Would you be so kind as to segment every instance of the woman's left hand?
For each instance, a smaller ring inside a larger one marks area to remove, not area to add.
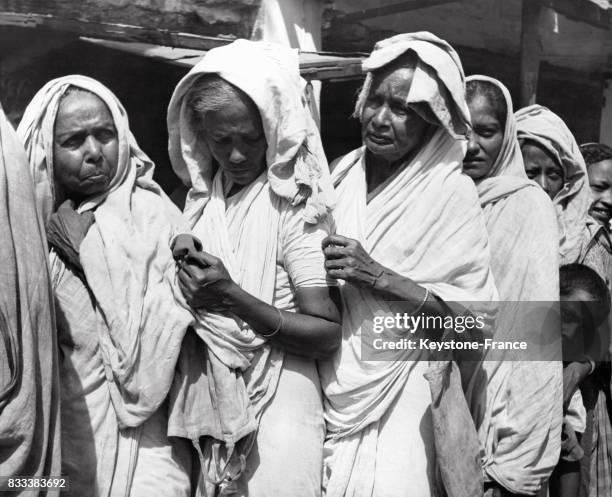
[[[325,268],[329,277],[336,279],[342,279],[359,286],[368,287],[373,287],[377,280],[385,272],[385,267],[374,260],[365,250],[357,240],[338,235],[330,235],[323,240],[322,245],[325,258]]]
[[[218,312],[227,312],[232,304],[231,293],[237,289],[237,285],[232,279],[221,260],[203,251],[195,254],[190,254],[180,262],[178,275],[180,287],[188,303],[192,308]]]

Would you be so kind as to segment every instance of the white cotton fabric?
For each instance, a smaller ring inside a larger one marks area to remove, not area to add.
[[[281,309],[296,310],[292,286],[326,286],[326,280],[320,243],[329,231],[327,215],[334,194],[316,125],[302,101],[297,52],[277,45],[239,40],[229,45],[210,51],[179,84],[175,90],[168,110],[169,150],[174,170],[190,188],[185,209],[194,233],[202,242],[205,251],[221,259],[235,282],[250,294]],[[200,456],[204,471],[199,493],[212,492],[211,483],[217,484],[222,495],[235,491],[273,495],[275,486],[286,480],[264,461],[251,479],[250,472],[257,463],[250,454],[251,439],[257,448],[268,452],[275,442],[266,437],[266,409],[274,402],[285,354],[236,317],[199,311],[195,331],[207,348],[203,358],[185,357],[180,380],[172,396],[169,433],[191,439],[199,450],[201,437],[205,437]],[[197,78],[206,74],[217,74],[246,93],[259,110],[267,143],[267,169],[253,182],[228,199],[225,195],[230,186],[216,167],[204,138],[191,128],[184,98]],[[293,485],[284,487],[287,494],[310,497],[320,489],[320,478],[311,486],[299,480]],[[305,477],[312,472],[287,455]],[[260,422],[264,423],[263,436],[254,436]],[[205,366],[209,373],[206,382],[200,373]],[[193,377],[200,382],[194,389]],[[318,461],[303,462],[311,466]],[[196,411],[191,406],[203,407]]]
[[[539,186],[527,178],[516,134],[516,126],[510,94],[502,83],[492,78],[478,75],[469,77],[468,81],[485,81],[498,87],[503,93],[508,111],[500,153],[487,177],[476,182],[489,236],[491,267],[501,302],[495,326],[495,340],[521,340],[526,338],[519,313],[529,312],[529,308],[515,304],[519,302],[558,302],[559,289],[558,232],[555,210],[549,198]],[[492,361],[486,355],[471,380],[467,393],[483,451],[483,469],[487,475],[513,493],[530,495],[536,493],[548,479],[559,457],[561,434],[562,364],[554,361],[521,361],[514,358]],[[532,316],[529,326],[538,327]]]
[[[600,226],[588,214],[592,199],[585,163],[574,136],[561,118],[545,107],[538,105],[532,105],[519,110],[515,114],[517,125],[517,135],[520,140],[531,140],[546,149],[561,167],[564,173],[565,184],[553,200],[559,223],[561,265],[577,262],[588,243]]]
[[[7,490],[8,478],[25,476],[37,478],[61,475],[60,434],[60,408],[58,370],[58,356],[53,299],[47,257],[47,243],[43,224],[37,212],[33,185],[28,170],[28,161],[22,146],[4,113],[0,107],[0,222],[3,238],[0,249],[0,484]],[[59,490],[16,490],[11,495],[30,497],[45,495],[49,497],[59,495]]]
[[[105,87],[91,78],[75,75],[50,81],[40,90],[26,109],[18,131],[25,144],[36,189],[38,206],[46,221],[61,200],[55,197],[53,169],[53,129],[61,97],[71,85],[90,92],[102,99],[112,115],[119,142],[118,168],[107,191],[82,203],[78,208],[79,212],[93,210],[95,221],[80,246],[80,259],[87,283],[80,293],[75,293],[69,282],[81,281],[70,272],[52,252],[52,275],[56,283],[69,286],[63,295],[67,308],[59,298],[59,312],[74,319],[65,323],[64,332],[72,336],[69,348],[85,368],[72,371],[76,365],[66,358],[65,370],[94,378],[91,389],[84,389],[80,382],[64,383],[63,397],[70,396],[72,403],[64,403],[62,415],[68,418],[80,412],[78,425],[65,424],[66,437],[85,437],[89,445],[74,446],[74,453],[63,455],[73,458],[93,452],[96,481],[87,480],[83,488],[115,497],[129,494],[134,467],[138,456],[140,428],[157,412],[168,394],[184,334],[193,317],[185,303],[177,283],[176,268],[169,245],[172,237],[184,228],[181,214],[152,179],[154,165],[140,149],[130,131],[126,112],[115,96]],[[88,357],[85,350],[77,345],[80,333],[87,334],[86,342],[94,346],[93,357]],[[101,422],[98,426],[82,424],[89,417],[104,416],[108,422]],[[119,447],[117,440],[125,435],[130,442]],[[166,438],[157,442],[171,449]],[[121,489],[108,494],[111,484]],[[103,440],[115,440],[109,447]],[[189,491],[189,480],[182,490]],[[92,324],[86,330],[82,329],[85,323]],[[86,320],[81,313],[89,313]]]
[[[489,256],[485,226],[473,183],[460,172],[466,142],[455,141],[440,127],[413,159],[376,197],[366,204],[365,150],[360,148],[343,157],[333,171],[333,179],[339,182],[337,189],[339,201],[334,213],[338,234],[359,240],[373,258],[403,276],[410,278],[446,301],[496,301],[497,295],[489,269]],[[410,495],[432,495],[432,478],[423,468],[432,464],[433,431],[419,427],[431,425],[429,388],[423,377],[427,364],[417,352],[408,357],[400,350],[393,361],[366,361],[361,359],[361,336],[375,314],[391,312],[389,304],[375,293],[346,283],[342,288],[344,307],[342,349],[333,360],[319,365],[325,396],[325,414],[328,430],[326,445],[326,496],[331,497],[371,497],[379,494],[379,485],[393,485],[374,480],[375,469],[387,463],[376,455],[394,452],[381,445],[382,418],[395,415],[403,417],[403,438],[409,437],[418,465],[402,465],[402,472],[397,472],[393,481],[398,490],[391,495],[401,495],[402,485],[410,487]],[[405,412],[395,405],[406,391],[412,391],[411,398],[417,399],[410,412]],[[386,435],[387,443],[393,443],[393,437]]]

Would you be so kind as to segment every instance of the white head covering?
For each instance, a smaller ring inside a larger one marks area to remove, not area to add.
[[[553,200],[560,224],[561,238],[560,255],[563,263],[575,262],[579,257],[584,245],[590,240],[590,227],[597,224],[588,214],[592,199],[585,163],[574,136],[561,118],[545,107],[538,105],[532,105],[519,110],[515,113],[517,124],[517,135],[519,140],[531,140],[545,149],[563,169],[565,185],[557,194]]]
[[[467,78],[466,82],[477,81],[490,83],[499,89],[503,94],[507,109],[502,146],[496,160],[487,176],[476,183],[482,205],[495,201],[528,186],[538,187],[535,183],[529,180],[526,174],[522,156],[516,133],[516,121],[513,110],[512,100],[508,90],[499,80],[482,75],[472,75]]]
[[[372,53],[362,64],[363,69],[368,72],[366,79],[357,101],[354,115],[360,117],[373,80],[373,72],[394,61],[406,52],[412,51],[417,55],[417,59],[412,82],[406,102],[426,121],[445,128],[451,136],[458,139],[465,137],[470,125],[469,113],[465,99],[465,77],[459,57],[453,48],[445,41],[428,32],[417,32],[397,35],[381,41],[377,42]]]
[[[199,77],[206,74],[216,74],[248,95],[259,110],[267,143],[266,157],[270,186],[275,193],[295,205],[305,202],[304,219],[312,224],[330,208],[333,195],[327,164],[316,125],[303,103],[297,51],[270,43],[238,40],[228,45],[210,50],[200,62],[179,82],[170,101],[167,120],[169,135],[169,155],[175,172],[190,189],[185,208],[185,214],[193,226],[210,198],[214,168],[213,159],[205,141],[191,126],[185,97],[192,86]]]
[[[126,112],[114,94],[99,82],[85,76],[73,75],[51,80],[35,96],[26,109],[18,131],[25,146],[34,183],[37,203],[46,223],[56,206],[53,167],[53,145],[54,125],[62,96],[70,86],[88,91],[101,98],[111,113],[117,133],[119,150],[117,170],[106,191],[82,202],[78,211],[94,210],[95,223],[88,231],[80,247],[80,259],[88,285],[94,296],[101,321],[107,324],[99,327],[100,350],[106,367],[111,398],[121,427],[136,426],[146,420],[157,409],[168,393],[183,336],[193,318],[186,306],[176,280],[176,268],[169,246],[172,236],[184,228],[180,213],[152,179],[154,165],[140,149],[130,131]]]

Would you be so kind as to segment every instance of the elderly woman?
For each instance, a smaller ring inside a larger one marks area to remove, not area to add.
[[[153,164],[139,148],[130,132],[126,112],[115,96],[99,82],[83,76],[68,76],[48,82],[36,95],[27,108],[18,130],[25,144],[36,189],[36,200],[48,232],[53,287],[55,294],[60,353],[61,408],[63,472],[71,482],[67,496],[101,496],[190,495],[190,453],[184,441],[171,444],[166,434],[167,414],[164,402],[170,387],[185,330],[194,317],[182,301],[170,245],[171,237],[183,230],[180,213],[152,180]]]
[[[10,490],[7,478],[57,476],[61,475],[59,416],[59,388],[57,370],[57,343],[54,324],[53,301],[47,259],[47,242],[36,209],[33,186],[29,174],[23,172],[27,166],[27,157],[11,125],[0,107],[0,217],[3,228],[3,242],[0,247],[0,375],[0,484],[4,490]],[[60,488],[48,491],[46,489],[23,491],[27,495],[59,495]]]
[[[323,241],[328,275],[344,282],[341,288],[344,304],[342,349],[320,368],[324,388],[327,427],[325,481],[327,497],[424,496],[435,494],[435,461],[430,389],[423,375],[428,367],[426,351],[418,349],[391,354],[382,361],[370,361],[362,355],[362,339],[371,333],[374,314],[392,312],[391,301],[405,301],[410,313],[446,314],[443,301],[492,301],[497,297],[490,271],[486,229],[473,182],[460,172],[470,122],[464,96],[464,75],[458,56],[447,43],[428,33],[402,34],[377,43],[370,57],[363,62],[368,74],[354,113],[361,121],[364,146],[338,159],[332,174],[339,198],[334,214],[338,232]]]
[[[327,165],[315,124],[302,102],[297,52],[274,45],[241,40],[211,51],[178,85],[170,102],[168,120],[170,157],[175,171],[190,188],[185,209],[195,235],[201,240],[204,252],[175,250],[182,263],[179,277],[187,299],[199,316],[196,332],[206,347],[198,356],[184,354],[170,422],[171,433],[192,439],[202,464],[201,492],[205,495],[273,496],[282,495],[312,497],[320,495],[324,426],[321,395],[315,360],[329,356],[339,347],[340,316],[327,283],[321,244],[330,229],[327,211],[332,192]],[[189,405],[204,405],[203,413],[184,408]],[[197,383],[207,371],[207,380]]]
[[[496,321],[495,338],[502,340],[525,339],[524,330],[530,328],[519,318],[529,310],[515,306],[514,302],[543,301],[558,301],[559,291],[558,231],[555,211],[550,200],[538,185],[527,178],[517,138],[511,98],[507,88],[495,79],[480,75],[467,77],[466,94],[473,127],[463,165],[464,172],[476,183],[488,230],[491,255],[491,267],[502,304]],[[527,360],[536,358],[525,355],[521,360],[486,360],[470,381],[469,396],[484,455],[483,466],[488,482],[484,487],[520,495],[534,495],[546,483],[559,457],[561,430],[562,371],[560,362]],[[530,325],[536,324],[531,317]],[[538,330],[545,324],[539,323]]]

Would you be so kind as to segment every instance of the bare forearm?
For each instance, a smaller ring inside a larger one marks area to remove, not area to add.
[[[333,354],[338,346],[338,339],[340,331],[340,324],[332,319],[320,316],[278,310],[277,308],[264,302],[236,286],[229,296],[229,308],[231,312],[250,325],[256,332],[265,336],[274,333],[269,339],[280,345],[289,353],[315,359],[327,358]]]
[[[415,312],[417,311],[429,314],[440,315],[445,315],[448,311],[434,295],[429,292],[422,286],[418,284],[409,278],[403,276],[387,268],[383,268],[383,273],[376,281],[372,289],[388,301],[405,302],[410,307],[409,311]]]

